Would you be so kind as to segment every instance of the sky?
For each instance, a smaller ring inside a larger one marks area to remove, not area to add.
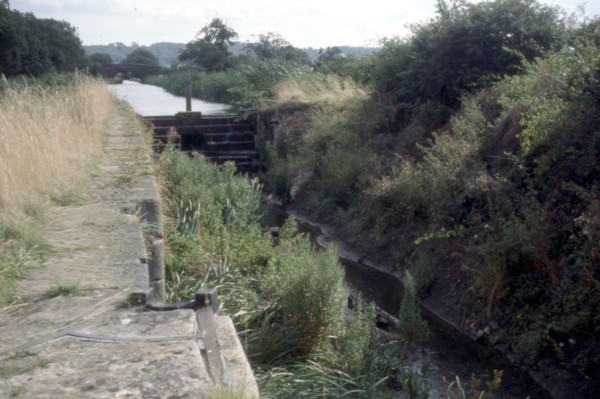
[[[197,33],[215,17],[220,18],[238,33],[240,42],[254,42],[259,34],[276,32],[296,47],[310,47],[317,48],[346,45],[364,47],[378,46],[382,38],[407,35],[408,31],[407,25],[422,22],[434,17],[436,0],[185,0],[9,0],[10,8],[25,12],[32,12],[37,18],[50,18],[67,21],[76,28],[84,45],[117,43],[147,45],[157,42],[187,43],[195,39]],[[600,0],[537,0],[546,4],[559,6],[569,13],[575,12],[584,3],[586,16],[600,15]]]

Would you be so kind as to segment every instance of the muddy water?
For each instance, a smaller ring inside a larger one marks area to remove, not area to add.
[[[529,375],[511,364],[509,360],[490,349],[461,335],[453,328],[425,311],[423,315],[429,324],[431,337],[421,350],[405,358],[428,365],[428,374],[432,388],[431,398],[445,398],[443,378],[452,382],[457,375],[463,384],[469,381],[472,375],[483,381],[492,381],[494,370],[503,370],[502,387],[494,393],[496,399],[547,399],[551,396],[537,385]],[[359,256],[339,250],[341,263],[345,271],[345,283],[349,293],[359,293],[365,299],[374,303],[390,315],[398,315],[403,289],[401,282],[395,277],[359,261]],[[333,244],[328,236],[329,232],[325,227],[310,223],[308,220],[298,215],[293,215],[299,222],[301,231],[309,234],[315,245],[326,247]]]

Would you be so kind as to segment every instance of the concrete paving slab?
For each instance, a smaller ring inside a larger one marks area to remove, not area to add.
[[[49,398],[210,398],[215,389],[212,379],[207,373],[197,344],[192,341],[176,342],[98,342],[66,337],[31,349],[3,360],[0,370],[0,375],[4,380],[0,387],[0,397]]]

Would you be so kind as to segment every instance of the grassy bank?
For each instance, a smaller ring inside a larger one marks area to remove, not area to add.
[[[569,48],[524,66],[523,74],[506,78],[489,87],[462,99],[461,105],[443,129],[429,131],[417,121],[396,132],[386,133],[385,118],[375,96],[314,107],[307,129],[280,129],[274,145],[267,148],[269,165],[266,177],[281,198],[289,200],[290,187],[297,175],[310,176],[291,204],[339,227],[339,233],[377,258],[413,272],[422,300],[445,303],[443,312],[466,324],[473,333],[482,332],[484,340],[509,346],[528,367],[544,361],[588,379],[598,374],[597,331],[599,302],[597,294],[600,278],[598,258],[599,194],[598,168],[599,150],[598,67],[599,51],[597,46],[584,46],[577,49]]]
[[[573,16],[533,0],[495,0],[476,3],[439,1],[435,18],[413,26],[409,37],[386,39],[380,52],[360,62],[352,74],[354,81],[338,81],[317,71],[284,65],[275,60],[240,65],[216,77],[237,76],[223,91],[238,95],[232,102],[268,106],[267,117],[275,115],[274,140],[264,146],[262,154],[267,165],[264,179],[280,199],[322,221],[336,226],[339,236],[378,262],[392,265],[403,275],[408,270],[415,279],[415,291],[419,298],[481,340],[501,348],[529,368],[541,368],[550,376],[569,374],[570,388],[590,392],[590,382],[600,378],[598,343],[600,268],[600,217],[599,120],[600,19]],[[357,90],[346,90],[357,82],[363,85]]]
[[[93,159],[100,154],[107,121],[112,109],[112,97],[103,82],[93,80],[81,75],[69,75],[43,83],[32,81],[2,81],[0,93],[0,308],[13,303],[12,285],[15,279],[23,276],[31,266],[39,264],[46,249],[42,239],[45,212],[50,204],[68,204],[82,199],[81,183],[89,174]]]

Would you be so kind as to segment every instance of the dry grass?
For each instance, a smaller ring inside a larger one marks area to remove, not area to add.
[[[16,280],[24,277],[29,269],[41,263],[48,248],[41,237],[44,211],[51,202],[63,204],[78,196],[81,184],[89,176],[88,172],[91,161],[101,153],[108,120],[113,108],[113,98],[103,82],[77,75],[52,86],[21,82],[11,85],[4,79],[0,81],[0,316],[5,315],[20,306],[13,295],[13,285]]]
[[[10,222],[46,202],[48,198],[56,197],[73,188],[86,174],[86,167],[92,157],[101,152],[107,119],[111,112],[113,102],[111,94],[103,83],[83,76],[75,76],[72,83],[49,87],[26,84],[16,88],[9,88],[0,99],[0,221]]]
[[[283,81],[276,86],[275,92],[276,102],[281,103],[297,102],[306,103],[320,103],[325,102],[330,103],[334,103],[354,98],[362,97],[366,95],[366,91],[349,78],[345,78],[333,75],[309,74],[296,79]]]

